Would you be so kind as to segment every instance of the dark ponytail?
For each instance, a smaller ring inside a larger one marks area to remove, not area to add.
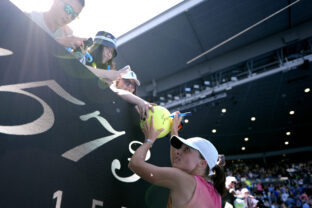
[[[218,165],[217,165],[212,169],[214,173],[215,174],[211,176],[211,178],[213,181],[215,189],[216,189],[221,196],[224,196],[226,192],[225,181],[225,174],[222,168]]]
[[[221,196],[224,196],[226,194],[225,179],[226,176],[224,170],[223,172],[223,168],[219,167],[221,166],[217,164],[212,170],[214,173],[213,175],[209,176],[210,170],[208,164],[205,171],[205,174],[207,178],[211,178],[213,182],[214,186],[214,187]],[[205,158],[200,154],[200,158],[203,159]]]

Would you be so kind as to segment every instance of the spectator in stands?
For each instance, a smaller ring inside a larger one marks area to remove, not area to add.
[[[287,189],[282,189],[281,193],[282,191],[281,197],[281,201],[284,203],[287,201],[289,194]]]
[[[278,202],[274,202],[271,206],[270,208],[279,208],[279,207],[277,203]]]
[[[228,207],[228,205],[232,205],[234,208],[235,194],[235,186],[237,182],[236,178],[232,176],[227,176],[226,178],[225,185],[226,189],[226,193],[224,197],[222,197],[222,207],[225,207],[226,203]]]
[[[268,199],[264,199],[263,206],[263,207],[268,208],[270,207],[270,203],[269,203]]]
[[[171,189],[168,202],[168,207],[209,208],[214,208],[221,207],[221,196],[225,191],[225,176],[222,168],[217,165],[218,157],[218,152],[211,142],[205,139],[197,137],[191,138],[186,140],[178,136],[178,127],[180,124],[182,117],[177,117],[177,113],[176,111],[172,124],[170,154],[170,156],[172,167],[161,167],[145,162],[145,158],[148,151],[151,147],[162,130],[156,131],[153,126],[153,119],[151,119],[150,125],[146,120],[143,124],[143,130],[145,137],[145,143],[138,148],[132,157],[128,167],[145,180],[153,184]]]
[[[261,183],[259,183],[261,182],[257,183],[256,188],[257,186],[257,193],[261,194],[263,192],[263,188]]]
[[[304,200],[302,207],[303,208],[310,208],[310,205],[305,201]]]
[[[287,199],[286,202],[287,206],[291,206],[289,207],[295,206],[295,202],[296,202],[292,193],[291,193]]]
[[[278,186],[276,186],[274,191],[273,192],[272,197],[272,201],[277,202],[279,203],[280,201],[280,191]]]
[[[308,201],[309,199],[307,194],[305,193],[307,192],[303,192],[300,196],[300,199],[303,201]]]
[[[275,189],[276,188],[272,185],[274,184],[270,184],[268,188],[268,191],[272,193]]]
[[[303,198],[302,203],[302,208],[308,208],[312,207],[312,196],[309,196],[311,197],[307,199]]]
[[[249,190],[246,188],[242,188],[240,192],[241,192],[240,196],[237,197],[240,198],[243,203],[241,202],[240,202],[238,207],[242,207],[242,205],[244,202],[244,207],[247,208],[256,208],[257,206],[258,200],[257,200],[251,195],[250,194]],[[238,203],[236,203],[235,207],[237,207]]]
[[[57,42],[66,47],[69,47],[74,49],[78,47],[83,46],[83,42],[87,38],[81,38],[73,36],[73,31],[69,28],[68,24],[74,20],[79,14],[84,7],[85,1],[83,0],[54,0],[52,5],[49,11],[43,13],[41,12],[34,12],[30,13],[30,18],[40,26],[44,30],[50,35],[55,38]]]
[[[265,171],[261,171],[265,169],[264,168],[256,164],[255,165],[253,160],[251,165],[248,165],[242,162],[233,164],[232,167],[227,166],[226,171],[235,177],[240,176],[237,183],[236,188],[241,184],[241,180],[245,179],[245,175],[251,181],[251,186],[250,193],[255,195],[255,198],[259,201],[257,205],[259,208],[264,207],[288,207],[302,207],[305,203],[305,206],[311,206],[312,189],[311,171],[312,173],[312,160],[305,163],[295,164],[291,164],[288,162],[282,161],[275,163],[270,167],[267,163]],[[261,181],[263,190],[261,196],[258,190],[257,184]],[[308,198],[309,202],[305,202]],[[286,202],[282,202],[285,200],[286,198]],[[253,179],[249,178],[248,177],[252,177]],[[244,167],[248,166],[248,168]]]

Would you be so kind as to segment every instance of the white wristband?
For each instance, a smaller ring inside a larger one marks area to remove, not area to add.
[[[152,140],[147,138],[146,140],[145,138],[145,142],[147,142],[151,144],[151,148],[153,144],[153,141]]]

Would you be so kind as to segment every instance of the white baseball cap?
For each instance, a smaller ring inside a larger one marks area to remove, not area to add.
[[[248,189],[246,188],[242,188],[241,191],[242,194],[250,193]]]
[[[128,72],[122,75],[121,77],[124,79],[133,79],[137,85],[138,86],[140,86],[140,83],[136,75],[133,71],[128,71]]]
[[[208,165],[210,170],[209,175],[212,175],[213,173],[212,169],[217,165],[218,156],[218,152],[214,145],[209,141],[203,138],[197,137],[190,138],[188,139],[184,139],[178,136],[174,135],[175,136],[172,136],[170,140],[173,147],[177,149],[181,148],[183,142],[186,145],[191,147],[199,151],[206,161]]]
[[[237,183],[237,179],[233,176],[228,176],[227,175],[226,180],[225,184],[226,182],[226,187],[227,187],[232,183],[230,182],[234,182]]]

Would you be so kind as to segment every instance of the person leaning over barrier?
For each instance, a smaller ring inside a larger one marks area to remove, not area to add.
[[[114,59],[117,55],[117,51],[116,40],[114,36],[111,33],[103,31],[98,31],[94,39],[93,44],[87,50],[92,57],[92,61],[85,63],[86,67],[93,73],[104,81],[109,85],[113,84],[113,82],[121,78],[122,74],[126,73],[131,70],[130,66],[127,66],[120,70],[116,70],[115,65]]]
[[[148,117],[149,109],[153,110],[153,105],[139,97],[136,94],[137,89],[140,85],[139,81],[136,74],[132,71],[129,65],[119,70],[115,70],[115,64],[113,59],[117,56],[117,52],[116,39],[111,33],[103,31],[98,31],[94,39],[93,45],[88,49],[93,59],[92,62],[86,63],[86,67],[94,74],[101,79],[110,86],[110,89],[119,95],[123,99],[130,103],[134,104],[136,109],[142,119]]]
[[[164,187],[169,189],[170,193],[167,208],[221,208],[221,195],[223,195],[225,191],[225,175],[222,169],[217,165],[218,157],[218,152],[212,143],[203,138],[197,137],[186,139],[184,139],[178,136],[178,127],[180,124],[182,117],[177,117],[177,111],[173,119],[170,143],[170,158],[172,167],[161,167],[145,162],[145,159],[147,152],[151,147],[162,130],[155,130],[153,126],[153,118],[151,119],[150,124],[147,121],[143,122],[143,132],[145,136],[145,142],[136,150],[129,163],[129,168],[134,172],[145,180],[155,185]]]
[[[56,39],[56,41],[65,47],[69,47],[73,49],[83,46],[83,41],[88,40],[85,38],[80,38],[73,35],[73,31],[69,28],[68,24],[74,20],[79,14],[83,8],[85,4],[85,0],[53,0],[53,3],[49,11],[45,12],[30,12],[29,17],[51,36]]]
[[[114,36],[111,33],[103,31],[98,31],[94,39],[93,43],[87,50],[92,57],[92,61],[84,63],[89,70],[104,81],[109,85],[110,85],[116,80],[120,78],[122,74],[132,70],[129,65],[120,70],[116,70],[115,67],[114,59],[117,55],[117,51],[116,40]]]
[[[135,94],[137,89],[140,85],[140,83],[136,75],[133,71],[125,69],[123,73],[122,71],[121,77],[120,75],[115,81],[114,80],[110,86],[111,90],[118,94],[120,97],[126,101],[135,105],[135,108],[139,115],[141,120],[145,120],[149,115],[149,110],[154,111],[153,107],[155,104],[150,103],[141,98]],[[127,67],[131,68],[128,65]]]

